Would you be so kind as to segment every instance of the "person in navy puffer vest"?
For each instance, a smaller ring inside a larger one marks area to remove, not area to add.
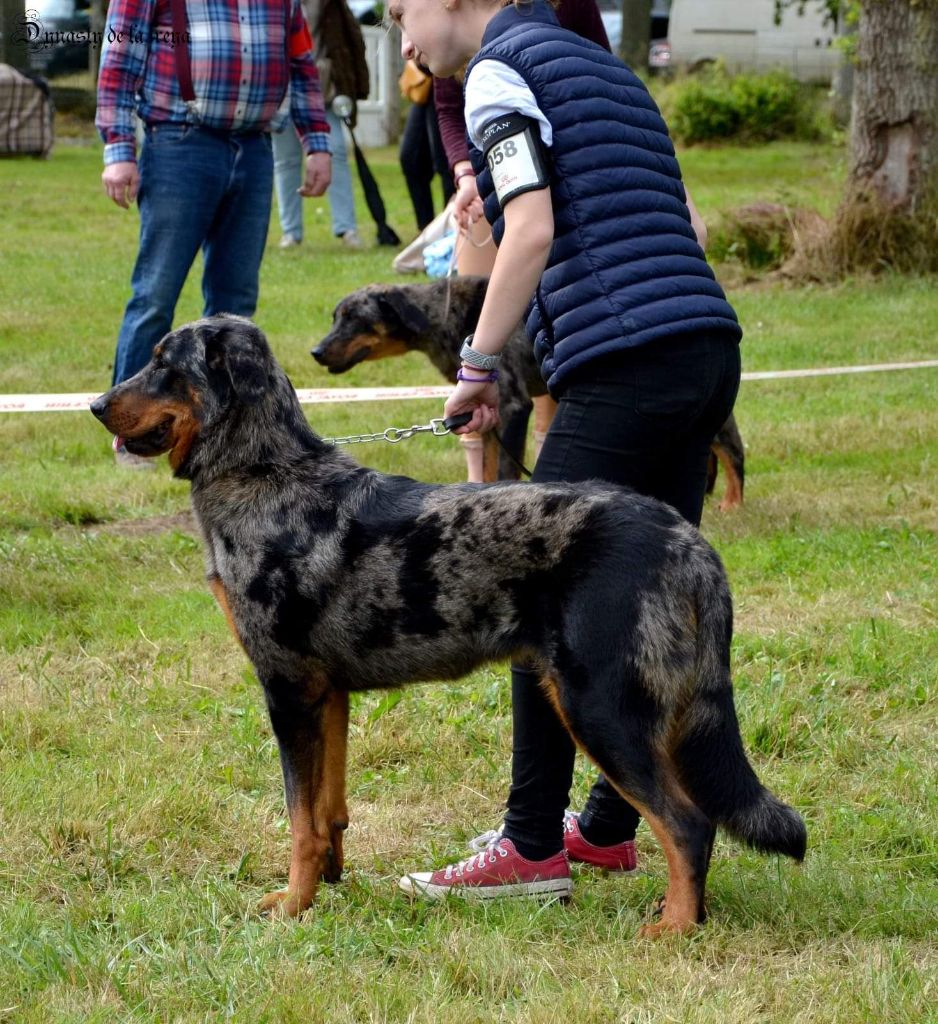
[[[546,0],[522,0],[504,7],[501,0],[390,0],[389,15],[402,29],[402,53],[446,78],[464,67],[466,120],[480,196],[499,248],[477,329],[464,345],[458,382],[443,414],[472,413],[462,431],[492,429],[497,423],[497,365],[500,352],[517,321],[524,317],[547,387],[560,404],[535,468],[534,481],[602,479],[668,502],[696,526],[701,519],[710,442],[732,409],[740,379],[739,321],[703,256],[667,127],[645,86],[623,63],[602,48],[560,27]],[[512,783],[501,833],[488,836],[485,863],[410,874],[401,880],[402,889],[430,896],[484,887],[487,895],[565,895],[571,887],[567,857],[621,871],[635,868],[634,833],[640,816],[600,777],[581,815],[565,814],[572,776],[575,748],[528,666],[512,669],[513,728]]]

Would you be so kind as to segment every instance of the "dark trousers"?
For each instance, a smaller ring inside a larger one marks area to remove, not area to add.
[[[596,359],[579,370],[559,397],[559,405],[533,473],[532,481],[578,481],[594,479],[625,485],[670,504],[695,526],[700,523],[707,478],[709,444],[732,410],[740,379],[739,345],[720,335],[696,334],[677,337]],[[512,667],[513,737],[512,779],[503,834],[547,856],[563,847],[562,823],[572,781],[575,747],[538,684],[538,676],[524,665]],[[584,819],[618,841],[633,837],[639,818],[638,814],[601,775],[584,809]]]
[[[454,187],[441,139],[432,98],[428,103],[421,105],[413,104],[408,114],[400,146],[399,159],[414,210],[418,229],[422,229],[435,218],[431,186],[434,175],[439,174],[442,185],[444,207],[454,193]]]

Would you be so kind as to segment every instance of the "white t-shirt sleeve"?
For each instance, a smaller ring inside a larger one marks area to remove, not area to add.
[[[538,122],[542,142],[547,147],[552,146],[552,128],[546,117],[537,105],[533,94],[521,75],[500,60],[483,60],[474,66],[465,85],[465,117],[469,136],[474,146],[481,148],[481,138],[484,127],[494,120],[512,113],[520,113]]]

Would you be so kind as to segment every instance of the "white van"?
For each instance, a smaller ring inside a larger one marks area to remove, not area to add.
[[[815,0],[807,4],[803,15],[799,16],[796,9],[786,7],[780,25],[775,25],[775,0],[672,0],[668,32],[671,51],[671,66],[677,68],[693,68],[722,57],[732,70],[767,70],[784,67],[802,81],[830,81],[840,54],[832,45],[836,34],[834,25],[825,21]]]

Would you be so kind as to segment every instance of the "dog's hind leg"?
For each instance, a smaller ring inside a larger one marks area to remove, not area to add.
[[[718,459],[726,477],[726,488],[724,496],[719,505],[720,511],[726,511],[742,505],[745,473],[745,448],[734,417],[732,413],[717,434],[711,446],[711,459]],[[715,481],[716,472],[715,467],[712,474]],[[708,494],[712,489],[712,484],[708,489]]]
[[[345,759],[348,713],[348,695],[329,689],[302,692],[303,686],[282,679],[264,684],[271,721],[279,745],[292,838],[292,849],[287,890],[267,894],[261,902],[260,910],[283,916],[298,916],[312,903],[320,878],[338,879],[342,867],[342,832],[348,823],[345,802]]]
[[[500,478],[499,469],[500,447],[493,431],[482,434],[482,482],[494,482]]]
[[[533,399],[534,409],[534,461],[536,462],[548,431],[555,416],[558,405],[557,401],[548,395],[541,395]]]
[[[346,798],[346,760],[349,708],[349,697],[347,692],[332,691],[327,699],[327,704],[324,710],[324,735],[326,754],[321,789],[314,807],[314,821],[318,821],[321,816],[330,835],[330,847],[322,877],[325,882],[339,882],[344,865],[344,834],[349,822]]]
[[[670,757],[656,735],[661,713],[650,699],[644,696],[638,677],[623,683],[594,677],[584,686],[567,686],[557,678],[546,679],[544,685],[563,722],[579,746],[596,763],[616,789],[643,816],[659,842],[667,860],[669,879],[661,917],[654,923],[642,928],[640,935],[652,937],[665,932],[688,932],[704,920],[704,891],[715,826],[683,790]],[[634,706],[622,708],[620,699]]]

